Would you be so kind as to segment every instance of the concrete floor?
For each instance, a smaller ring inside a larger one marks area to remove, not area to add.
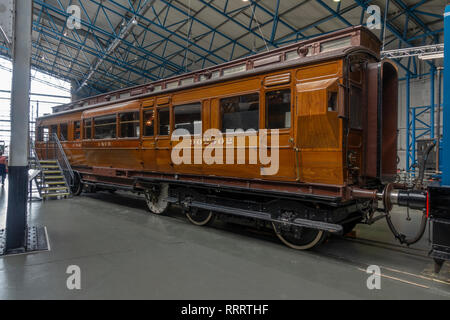
[[[157,216],[147,213],[143,199],[133,195],[97,193],[65,200],[30,203],[29,211],[30,225],[46,225],[52,251],[0,258],[0,299],[450,299],[450,272],[447,264],[438,278],[429,273],[434,263],[426,257],[428,246],[426,239],[411,249],[395,247],[393,239],[383,220],[372,226],[357,227],[357,237],[376,241],[354,240],[335,237],[330,239],[316,251],[298,252],[285,247],[271,234],[261,234],[246,228],[217,223],[211,227],[197,227],[190,224],[175,208],[166,216]],[[372,263],[382,268],[381,290],[368,290],[366,284],[368,276],[364,271]],[[66,268],[74,264],[81,268],[82,290],[68,290]],[[6,189],[0,189],[0,228],[4,227],[6,206]],[[413,229],[415,220],[407,224],[403,212],[396,222]]]

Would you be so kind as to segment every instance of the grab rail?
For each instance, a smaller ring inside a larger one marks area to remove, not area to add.
[[[43,186],[43,170],[41,166],[39,158],[37,154],[35,146],[35,141],[34,143],[33,139],[30,139],[30,150],[31,156],[33,156],[35,160],[35,164],[37,164],[39,172],[40,179],[39,182],[36,180],[35,180],[39,193],[40,197],[41,195],[42,197],[41,190]]]
[[[73,186],[75,181],[75,178],[74,173],[69,162],[62,146],[60,142],[56,133],[52,133],[50,141],[54,143],[54,153],[60,165],[64,175],[66,179],[66,181],[69,186]]]

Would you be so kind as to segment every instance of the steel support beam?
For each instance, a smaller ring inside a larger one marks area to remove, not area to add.
[[[21,252],[25,250],[25,241],[27,224],[26,220],[27,206],[28,176],[29,127],[26,122],[29,118],[29,100],[31,68],[31,42],[32,8],[33,4],[32,0],[15,1],[15,37],[13,43],[13,66],[11,116],[11,148],[9,156],[9,178],[8,205],[6,223],[6,253]]]
[[[443,116],[443,163],[442,161],[443,167],[442,184],[446,186],[450,186],[450,90],[446,89],[448,90],[443,90],[444,97]],[[450,85],[450,5],[447,5],[445,12],[444,19],[444,42],[445,46],[444,51],[444,88],[449,87]]]

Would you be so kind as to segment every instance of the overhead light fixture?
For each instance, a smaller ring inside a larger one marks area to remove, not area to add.
[[[335,2],[341,2],[341,0],[332,0]]]
[[[422,60],[427,60],[440,59],[444,58],[444,53],[435,53],[433,54],[423,54],[418,56],[419,59]]]

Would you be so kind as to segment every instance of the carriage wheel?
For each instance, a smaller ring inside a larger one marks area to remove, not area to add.
[[[188,210],[186,210],[186,215],[189,221],[195,225],[200,226],[205,226],[211,224],[214,220],[215,215],[212,211],[208,210],[201,209],[195,208],[191,208]]]
[[[154,191],[147,189],[144,194],[145,194],[145,197],[147,205],[150,211],[155,214],[163,214],[167,209],[169,205],[168,201],[167,201],[169,185],[167,184],[161,184],[160,189],[156,191]]]
[[[316,246],[322,243],[325,238],[326,234],[324,231],[320,230],[294,226],[286,226],[281,223],[271,223],[277,236],[284,244],[293,249],[298,250],[306,250],[311,249]]]
[[[83,184],[81,181],[81,180],[78,175],[76,175],[74,184],[71,188],[72,194],[76,196],[78,196],[82,193],[84,185]]]

